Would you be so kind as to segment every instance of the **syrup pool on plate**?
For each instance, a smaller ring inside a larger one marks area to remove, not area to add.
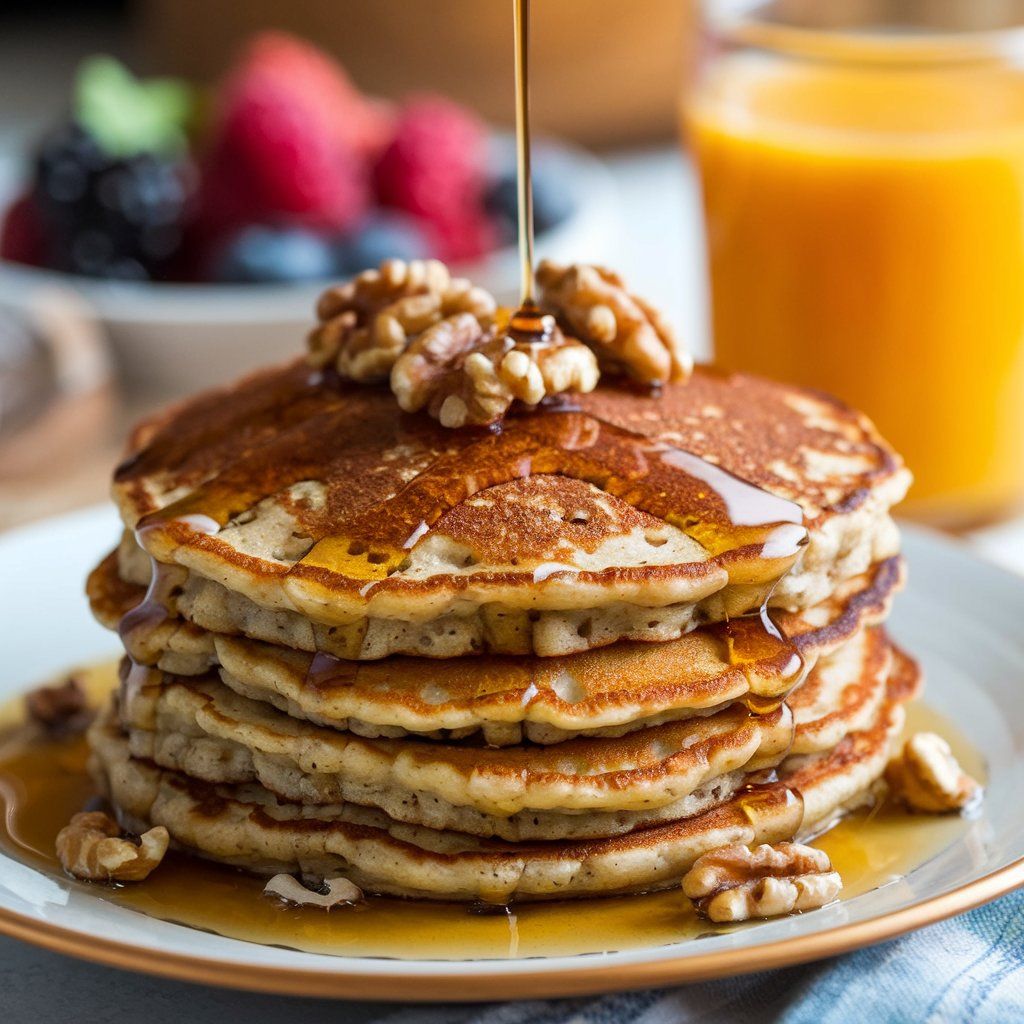
[[[86,769],[87,749],[84,737],[49,739],[30,733],[21,718],[22,701],[16,699],[0,710],[0,851],[86,894],[164,920],[242,940],[331,955],[456,960],[569,955],[675,944],[723,930],[698,918],[678,887],[648,895],[545,903],[475,911],[468,905],[371,897],[358,906],[326,911],[288,906],[261,893],[266,880],[173,851],[146,881],[117,887],[66,880],[54,852],[55,837],[71,816],[95,799],[95,789]],[[888,804],[852,813],[814,842],[828,853],[844,882],[842,899],[847,901],[907,874],[964,836],[970,824],[960,816],[910,815]],[[963,768],[983,780],[983,759],[955,728],[920,702],[908,708],[908,732],[930,729],[948,738]],[[92,703],[99,704],[117,683],[116,663],[86,669],[81,675]]]

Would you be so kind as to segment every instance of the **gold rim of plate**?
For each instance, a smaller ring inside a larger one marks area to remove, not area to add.
[[[905,908],[859,922],[738,949],[663,957],[648,962],[599,965],[592,956],[580,955],[578,966],[548,970],[511,970],[497,965],[516,961],[493,961],[495,967],[470,973],[438,973],[431,965],[396,972],[324,971],[259,964],[247,964],[139,948],[113,940],[42,922],[0,907],[0,932],[43,948],[104,965],[175,979],[249,991],[305,996],[404,1002],[437,1001],[469,1002],[519,999],[526,990],[532,998],[579,996],[700,981],[793,965],[838,955],[889,939],[970,910],[1024,886],[1024,856],[978,879]],[[665,947],[650,947],[654,953]]]

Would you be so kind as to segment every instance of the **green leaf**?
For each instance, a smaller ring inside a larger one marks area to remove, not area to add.
[[[74,99],[74,117],[97,141],[110,157],[123,158],[145,152],[174,156],[187,148],[186,128],[193,106],[192,91],[186,83],[171,78],[138,79],[113,57],[97,56],[85,60],[78,70]]]

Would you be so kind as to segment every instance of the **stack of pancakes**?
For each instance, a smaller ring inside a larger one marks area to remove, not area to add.
[[[574,402],[510,417],[499,431],[447,430],[427,418],[399,413],[389,391],[316,376],[297,364],[264,372],[156,416],[136,429],[113,489],[126,529],[122,543],[90,576],[89,595],[99,621],[120,630],[126,651],[120,690],[91,731],[94,773],[127,829],[163,824],[181,849],[257,872],[346,877],[372,893],[497,902],[644,891],[675,884],[700,854],[730,842],[773,842],[814,833],[870,795],[902,727],[902,705],[919,686],[916,665],[890,643],[881,625],[903,578],[891,508],[907,490],[908,472],[862,416],[825,397],[757,379],[698,370],[687,384],[648,394],[605,385]]]

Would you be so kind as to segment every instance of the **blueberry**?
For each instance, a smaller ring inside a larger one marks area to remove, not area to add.
[[[534,229],[538,235],[552,229],[572,215],[575,205],[564,177],[542,163],[534,166],[533,178]],[[485,209],[498,220],[504,239],[509,240],[516,238],[518,207],[516,171],[512,170],[502,174],[493,181],[485,196]]]
[[[337,268],[340,274],[355,274],[366,269],[376,267],[385,259],[393,258],[405,260],[422,259],[431,255],[431,247],[423,229],[415,219],[399,213],[381,211],[369,215],[354,231],[338,242],[336,250]]]
[[[242,230],[231,239],[220,253],[213,269],[213,278],[219,282],[238,283],[293,283],[328,278],[335,273],[334,256],[330,242],[321,235],[301,228],[284,228],[262,225],[252,225]]]

